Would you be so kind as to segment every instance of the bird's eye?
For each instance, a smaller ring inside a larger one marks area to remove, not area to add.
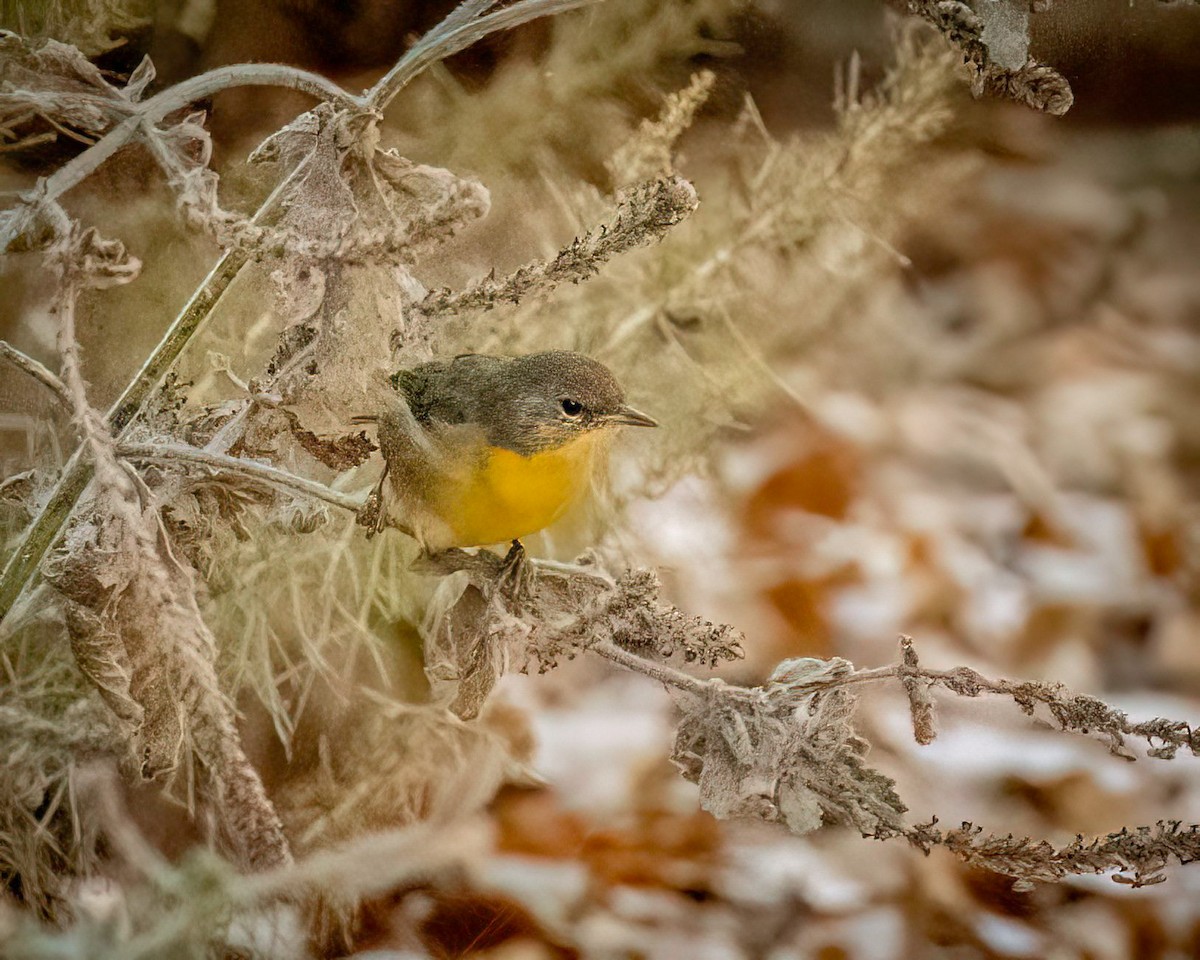
[[[570,417],[577,417],[583,412],[583,405],[579,402],[570,398],[566,398],[561,401],[561,406],[564,413]]]

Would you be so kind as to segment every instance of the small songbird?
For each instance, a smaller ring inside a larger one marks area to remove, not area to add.
[[[545,528],[560,518],[590,487],[594,471],[603,465],[613,428],[622,425],[657,427],[655,420],[628,405],[614,375],[601,363],[574,352],[548,352],[515,357],[468,354],[399,371],[390,379],[398,394],[395,403],[381,415],[355,419],[375,422],[386,469],[377,489],[380,527],[385,517],[412,533],[431,554],[450,548],[513,542],[512,556],[521,549],[520,538]]]

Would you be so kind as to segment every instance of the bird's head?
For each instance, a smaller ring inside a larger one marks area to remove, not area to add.
[[[583,435],[624,425],[654,427],[658,422],[626,403],[623,390],[610,370],[594,359],[577,353],[558,351],[518,357],[503,370],[509,410],[502,413],[512,419],[507,445],[521,453],[530,453],[563,445]]]

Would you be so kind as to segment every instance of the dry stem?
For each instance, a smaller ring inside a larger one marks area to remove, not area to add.
[[[35,359],[15,348],[5,341],[0,340],[0,358],[5,359],[51,390],[59,401],[69,410],[73,408],[71,396],[62,380],[44,365]]]
[[[615,212],[610,218],[560,251],[553,260],[533,262],[500,279],[491,276],[460,292],[438,291],[429,294],[419,307],[426,318],[462,315],[477,310],[489,310],[502,303],[517,303],[528,297],[548,293],[563,282],[578,283],[592,277],[605,262],[636,247],[658,242],[697,207],[698,200],[695,190],[685,178],[674,176],[647,180],[621,196]]]
[[[263,462],[231,456],[180,443],[157,442],[153,443],[120,443],[116,451],[123,457],[138,461],[161,463],[181,462],[206,467],[218,474],[228,474],[246,478],[304,496],[322,501],[354,513],[362,509],[364,499],[339,492],[325,485],[291,473]]]

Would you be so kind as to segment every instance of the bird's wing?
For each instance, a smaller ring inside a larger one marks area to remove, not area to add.
[[[392,470],[419,490],[466,470],[484,452],[486,431],[478,421],[478,369],[457,359],[450,362],[436,361],[398,372],[391,379],[399,395],[386,416],[380,418],[380,441]],[[485,361],[493,358],[471,355]]]
[[[462,354],[449,361],[436,361],[396,373],[392,378],[393,385],[404,395],[415,418],[420,422],[453,425],[478,423],[494,407],[496,375],[510,359],[478,354]]]

